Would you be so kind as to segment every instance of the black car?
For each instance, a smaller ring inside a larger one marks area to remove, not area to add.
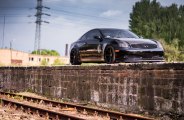
[[[70,63],[73,65],[79,65],[84,62],[103,62],[107,63],[124,62],[159,62],[164,61],[164,51],[162,46],[158,41],[150,39],[144,39],[139,37],[133,33],[127,30],[121,29],[100,28],[102,29],[93,29],[84,34],[80,39],[75,42],[71,44],[70,51]]]

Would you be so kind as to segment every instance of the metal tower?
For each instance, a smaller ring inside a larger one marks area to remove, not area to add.
[[[35,37],[34,50],[36,51],[40,51],[38,53],[36,52],[38,54],[40,54],[41,44],[41,26],[42,22],[46,23],[50,23],[46,21],[42,21],[42,15],[44,15],[51,16],[49,14],[43,13],[42,9],[44,8],[49,9],[50,9],[50,8],[43,6],[43,0],[37,0],[37,4],[36,9],[37,11],[35,17],[36,15],[36,23],[35,21],[36,25],[36,28]]]

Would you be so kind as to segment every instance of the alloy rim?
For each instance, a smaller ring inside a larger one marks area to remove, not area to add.
[[[108,48],[105,53],[105,59],[107,63],[112,63],[113,62],[113,58],[114,54],[112,48]]]
[[[74,64],[75,62],[76,54],[75,56],[75,51],[72,51],[71,56],[70,60],[71,58],[71,63]]]

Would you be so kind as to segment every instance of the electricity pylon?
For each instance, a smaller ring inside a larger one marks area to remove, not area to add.
[[[34,48],[35,52],[36,50],[36,54],[40,54],[41,46],[41,28],[42,22],[46,23],[50,23],[46,21],[44,21],[42,19],[42,15],[50,16],[50,14],[44,13],[43,12],[43,8],[47,9],[51,9],[48,7],[43,6],[43,0],[37,0],[37,5],[35,9],[37,10],[35,17],[36,15],[36,23],[35,21],[36,25],[35,39]],[[37,53],[38,50],[40,52]]]

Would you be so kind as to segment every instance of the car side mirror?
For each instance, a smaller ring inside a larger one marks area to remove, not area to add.
[[[102,40],[102,37],[100,36],[94,36],[95,39]]]

